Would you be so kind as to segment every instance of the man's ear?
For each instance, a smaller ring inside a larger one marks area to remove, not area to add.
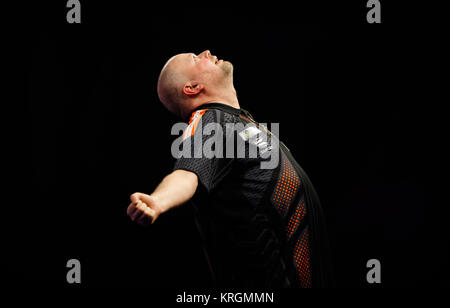
[[[183,93],[186,95],[191,96],[199,94],[204,88],[204,85],[200,83],[193,81],[186,83],[183,88]]]

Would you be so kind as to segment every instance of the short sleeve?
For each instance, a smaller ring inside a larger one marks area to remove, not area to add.
[[[225,126],[221,115],[221,111],[215,110],[204,110],[197,110],[193,115],[189,124],[186,128],[183,134],[179,157],[176,161],[173,170],[181,169],[193,172],[197,175],[200,183],[208,193],[215,188],[220,181],[227,173],[232,163],[233,158],[225,158]]]

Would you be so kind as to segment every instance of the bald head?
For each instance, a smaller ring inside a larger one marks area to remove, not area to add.
[[[158,79],[157,91],[160,100],[167,109],[171,112],[177,115],[180,115],[179,104],[178,104],[182,99],[182,88],[187,79],[182,70],[176,65],[180,55],[176,55],[169,59],[166,63],[162,69]]]
[[[158,81],[157,89],[159,98],[165,107],[171,112],[178,116],[184,118],[189,115],[191,111],[203,102],[222,96],[224,91],[234,90],[232,79],[232,73],[233,67],[230,62],[221,60],[214,56],[207,50],[198,56],[192,53],[184,53],[174,56],[168,60],[161,71]]]

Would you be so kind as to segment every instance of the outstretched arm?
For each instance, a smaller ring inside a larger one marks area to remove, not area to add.
[[[198,186],[198,179],[195,173],[188,171],[179,169],[174,171],[165,177],[157,187],[150,195],[142,193],[135,193],[130,196],[131,204],[128,206],[127,213],[134,222],[144,225],[149,224],[153,224],[159,215],[173,208],[183,204],[192,198]]]

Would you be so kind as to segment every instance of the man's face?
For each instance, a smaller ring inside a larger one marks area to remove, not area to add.
[[[183,70],[188,78],[199,82],[205,85],[206,88],[211,87],[225,87],[231,85],[233,81],[232,79],[233,65],[228,61],[220,60],[215,56],[211,55],[210,51],[207,50],[196,56],[194,53],[187,53],[178,55],[176,63],[179,69]]]

